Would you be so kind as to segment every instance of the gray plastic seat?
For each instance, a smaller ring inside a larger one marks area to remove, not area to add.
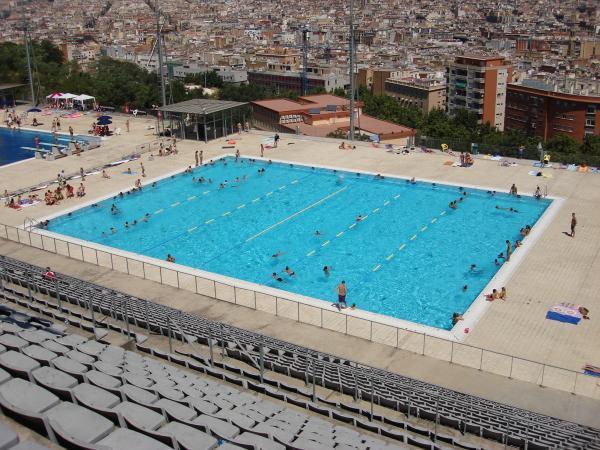
[[[133,426],[134,428],[146,430],[155,430],[166,422],[164,416],[154,411],[132,402],[123,402],[113,408],[113,411],[120,413],[123,417],[129,426]]]
[[[80,352],[91,356],[98,357],[103,351],[106,346],[105,344],[102,344],[94,340],[89,340],[77,346],[76,349]]]
[[[244,432],[238,436],[232,441],[235,443],[253,445],[256,449],[265,450],[285,450],[285,446],[282,445],[264,437],[255,434]]]
[[[40,364],[36,361],[28,356],[11,350],[0,355],[0,366],[13,375],[22,377],[23,378],[29,378],[30,373],[34,370],[40,367]]]
[[[9,322],[0,321],[0,330],[6,333],[10,333],[15,334],[27,330],[13,323]]]
[[[212,403],[205,401],[201,399],[191,397],[187,397],[185,400],[188,404],[202,414],[214,414],[218,411],[218,407]]]
[[[34,344],[21,349],[22,353],[34,359],[40,363],[44,365],[49,365],[50,361],[58,356],[57,354],[45,348],[38,345]]]
[[[87,366],[91,365],[96,361],[94,357],[78,351],[74,349],[66,353],[65,356],[71,359]]]
[[[114,407],[120,403],[122,399],[110,392],[91,384],[83,383],[73,388],[73,395],[79,404],[81,403],[93,409],[109,409]]]
[[[176,422],[170,422],[170,423],[160,428],[159,432],[168,434],[174,437],[177,442],[184,448],[198,450],[212,450],[218,446],[218,441],[213,437],[201,431],[186,425]]]
[[[11,450],[49,450],[49,448],[38,443],[37,442],[28,440],[20,443],[17,445],[11,448]]]
[[[40,345],[45,348],[57,354],[62,355],[67,353],[67,352],[71,350],[67,347],[58,343],[52,340],[43,341]]]
[[[16,445],[19,441],[18,436],[14,430],[2,423],[0,423],[0,450],[8,449]]]
[[[88,370],[86,366],[76,361],[65,356],[59,356],[51,361],[51,365],[57,369],[69,374],[81,380],[83,379],[83,376]]]
[[[76,334],[70,334],[65,336],[55,339],[56,342],[72,349],[83,343],[87,341],[88,339],[80,335]]]
[[[5,370],[0,368],[0,384],[1,384],[7,381],[12,378],[10,374],[6,371]]]
[[[206,415],[202,415],[192,420],[192,423],[203,426],[220,437],[224,438],[231,439],[239,435],[239,428],[223,420],[219,419]]]
[[[153,406],[157,406],[162,408],[171,416],[176,420],[185,421],[190,421],[198,415],[195,410],[184,405],[166,398],[162,398],[153,404]]]
[[[61,402],[57,396],[45,389],[25,380],[17,378],[14,378],[0,385],[0,402],[3,408],[6,408],[12,411],[22,412],[26,414],[33,415],[40,414]]]
[[[112,422],[98,414],[86,408],[68,402],[64,402],[45,412],[45,414],[53,431],[68,442],[76,443],[93,443],[105,437],[110,434],[114,427]]]
[[[142,388],[148,388],[154,385],[154,383],[151,379],[132,373],[124,373],[123,377],[126,383]]]
[[[92,370],[85,373],[85,377],[88,382],[97,386],[104,389],[114,390],[119,388],[122,384],[120,380],[100,371]]]
[[[65,399],[66,398],[70,399],[71,397],[70,390],[78,384],[78,380],[71,376],[54,368],[45,366],[32,371],[32,376],[36,383],[46,388]]]
[[[146,405],[154,403],[158,400],[158,396],[152,392],[147,391],[136,386],[124,384],[120,389],[127,399],[133,402],[141,404]]]
[[[27,330],[19,333],[19,337],[31,343],[36,344],[40,344],[45,341],[53,339],[57,336],[44,330]]]
[[[96,445],[104,447],[108,449],[115,450],[131,449],[140,450],[172,450],[168,446],[156,440],[139,433],[132,430],[120,428],[103,439],[97,442]]]
[[[29,345],[29,342],[16,335],[10,334],[2,334],[0,337],[0,344],[10,350],[19,350]]]
[[[120,377],[123,372],[122,368],[115,364],[115,363],[104,360],[97,360],[92,366],[99,371],[111,376],[116,377]]]
[[[326,445],[322,443],[307,439],[303,438],[299,438],[291,444],[295,449],[304,450],[328,450],[333,448],[333,445]]]

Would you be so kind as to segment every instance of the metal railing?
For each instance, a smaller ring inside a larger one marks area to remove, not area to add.
[[[259,285],[253,290],[206,276],[200,276],[192,269],[178,270],[168,263],[151,263],[38,233],[35,228],[30,231],[7,225],[0,225],[0,237],[9,240],[57,254],[202,295],[312,325],[394,347],[403,350],[506,377],[536,384],[594,398],[600,398],[600,390],[596,384],[597,379],[575,370],[511,355],[418,332],[339,312],[335,309],[306,304],[283,296],[276,296],[266,290],[261,291]]]

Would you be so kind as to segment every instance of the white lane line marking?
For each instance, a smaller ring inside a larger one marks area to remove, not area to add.
[[[377,265],[371,270],[374,272],[380,269],[381,267],[380,263],[379,265]]]
[[[390,203],[389,201],[385,201],[383,205],[386,206]]]
[[[251,237],[246,240],[246,243],[266,233],[272,229],[280,225],[310,209],[337,195],[347,189],[347,186],[346,186],[328,195],[297,212],[268,227]]]
[[[189,201],[191,201],[195,199],[197,197],[195,196],[191,196],[186,199]]]
[[[211,220],[207,220],[205,223],[205,224],[209,224],[213,222],[215,220],[213,219],[209,219]]]
[[[206,195],[210,193],[210,191],[205,191],[204,190],[203,195]]]
[[[312,252],[307,253],[306,257],[307,256],[311,256],[314,255],[316,251],[314,250],[310,251]]]
[[[295,180],[291,182],[291,184],[295,184],[299,182],[299,180]]]
[[[195,226],[190,228],[187,230],[187,231],[191,233],[192,232],[197,229],[197,226]]]
[[[423,226],[425,227],[422,227],[420,231],[422,232],[426,231],[428,227],[427,226]]]
[[[377,208],[375,209],[371,212],[375,213],[379,211],[380,209],[381,208]]]
[[[440,216],[442,216],[446,214],[446,211],[442,211],[440,214]]]
[[[323,247],[327,246],[330,242],[329,240],[325,241],[321,246]]]
[[[392,198],[397,199],[400,197],[400,194],[397,195]]]
[[[286,188],[286,185],[283,185],[279,187],[278,190],[282,190]]]
[[[179,205],[180,203],[181,202],[176,202],[170,205],[171,207],[175,207]]]
[[[399,248],[400,251],[404,249],[406,246],[406,244],[402,244]]]
[[[244,204],[242,204],[238,206],[237,209],[241,209],[245,207],[247,205]]]
[[[388,255],[386,258],[387,261],[390,261],[394,256],[393,252],[392,254]]]
[[[355,227],[356,225],[356,223],[352,224],[349,226],[349,229],[351,229]]]
[[[160,209],[154,212],[156,213],[153,214],[159,214],[163,212],[164,210],[165,209]]]
[[[339,232],[337,235],[336,233],[336,237],[339,237],[343,235],[344,233],[344,231]]]
[[[417,237],[416,233],[415,235],[414,235],[409,239],[411,240],[415,240]]]
[[[226,216],[231,214],[231,212],[229,211],[226,212],[222,214],[222,216]]]
[[[260,199],[260,197],[256,198],[251,201],[254,203],[259,201]]]
[[[433,218],[431,221],[431,223],[435,223],[437,220],[437,218]]]
[[[269,192],[265,195],[267,196],[271,196],[273,193],[273,191]]]

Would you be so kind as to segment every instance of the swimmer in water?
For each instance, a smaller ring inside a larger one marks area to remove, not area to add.
[[[316,236],[322,236],[322,233],[318,230],[316,230],[314,234]]]
[[[272,255],[272,258],[277,258],[283,255],[283,253],[282,252],[278,250],[277,252]]]
[[[115,234],[117,230],[115,229],[117,228],[111,227],[110,232],[111,230],[111,234]]]
[[[468,285],[465,284],[462,289],[463,291],[467,291],[468,289]]]
[[[356,222],[359,222],[363,220],[363,219],[362,215],[358,215],[356,218]]]
[[[477,271],[477,267],[476,264],[471,264],[470,268],[470,272],[475,272]]]
[[[101,235],[104,239],[105,236],[106,238],[107,236],[106,232],[102,231]]]
[[[124,225],[125,228],[129,228],[129,224],[127,220]]]
[[[113,203],[111,207],[111,214],[113,214],[113,215],[117,213],[118,211],[118,210],[115,204]]]
[[[149,213],[145,213],[143,220],[144,222],[148,222],[149,218],[150,218],[150,214]]]
[[[288,266],[286,266],[284,270],[289,276],[295,276],[295,272]]]
[[[324,275],[328,277],[330,275],[331,267],[329,266],[325,266],[324,265],[323,270]]]
[[[276,272],[273,272],[272,274],[272,278],[277,281],[280,282],[284,282],[286,281],[282,278],[278,276]]]
[[[412,177],[410,181],[411,184],[416,184],[416,182],[415,177]]]

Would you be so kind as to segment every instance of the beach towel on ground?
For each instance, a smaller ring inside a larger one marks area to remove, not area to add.
[[[579,306],[566,303],[561,303],[551,307],[551,309],[547,312],[546,317],[548,319],[577,325],[582,319],[582,315],[579,311]]]

